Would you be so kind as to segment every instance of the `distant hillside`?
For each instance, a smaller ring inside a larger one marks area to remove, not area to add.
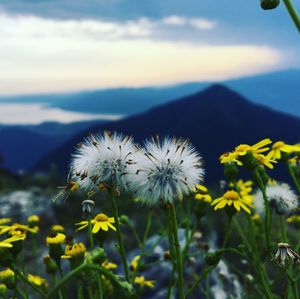
[[[14,172],[21,171],[26,171],[32,167],[44,156],[63,144],[72,137],[80,132],[81,132],[96,124],[101,124],[98,122],[79,122],[77,123],[68,124],[52,123],[45,123],[35,126],[34,125],[28,126],[0,126],[0,154],[3,158],[2,166]]]
[[[90,91],[67,94],[55,94],[28,96],[24,96],[8,98],[0,98],[0,103],[4,101],[33,103],[46,103],[51,106],[73,111],[93,113],[109,113],[127,115],[131,115],[143,112],[158,105],[166,103],[178,98],[203,90],[212,84],[211,82],[196,82],[163,87],[131,88],[120,88]],[[289,113],[300,117],[300,94],[299,90],[300,82],[300,70],[288,70],[283,71],[225,81],[221,83],[235,90],[254,102],[259,103],[280,111]]]
[[[50,163],[55,163],[62,173],[66,173],[68,164],[75,145],[83,139],[88,133],[106,129],[119,131],[127,134],[131,134],[139,141],[154,134],[180,136],[190,138],[191,141],[203,155],[207,171],[207,180],[212,181],[222,178],[222,168],[218,163],[218,158],[220,154],[229,150],[239,143],[254,143],[263,138],[269,137],[275,141],[283,139],[287,142],[299,142],[298,133],[300,129],[300,119],[271,110],[263,106],[252,103],[242,96],[226,87],[219,85],[215,85],[203,91],[157,107],[145,113],[112,123],[94,127],[90,130],[78,135],[56,150],[42,159],[36,166],[35,170],[48,170]]]

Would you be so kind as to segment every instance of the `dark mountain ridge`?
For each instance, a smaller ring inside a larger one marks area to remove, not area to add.
[[[115,130],[127,134],[133,135],[137,142],[141,142],[146,138],[158,134],[162,136],[169,135],[189,138],[203,156],[206,168],[206,177],[208,181],[215,181],[222,178],[222,168],[218,162],[219,155],[231,149],[238,144],[243,143],[253,144],[262,139],[268,137],[275,141],[283,140],[289,143],[299,142],[298,132],[300,131],[300,119],[289,115],[272,110],[263,106],[252,103],[242,96],[228,88],[221,85],[214,85],[205,90],[152,109],[147,112],[115,122],[93,127],[89,130],[74,137],[64,145],[45,157],[36,165],[35,170],[48,170],[50,163],[55,163],[61,172],[66,174],[71,154],[76,144],[81,141],[88,133],[104,130]]]

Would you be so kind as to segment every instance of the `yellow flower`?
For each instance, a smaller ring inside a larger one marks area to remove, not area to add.
[[[269,153],[268,154],[269,157],[274,160],[280,160],[282,156],[282,153],[286,153],[289,154],[291,153],[300,151],[300,146],[298,145],[291,145],[287,144],[282,141],[279,141],[274,143]]]
[[[14,235],[23,234],[27,232],[36,233],[36,229],[32,228],[29,227],[29,226],[17,223],[13,223],[15,224],[9,225],[11,226],[5,225],[0,226],[0,235],[2,234],[9,233],[12,235]]]
[[[0,271],[0,279],[1,281],[5,280],[9,278],[15,277],[15,275],[14,271],[9,268],[5,268],[7,269]]]
[[[273,159],[267,159],[267,161],[265,161],[264,156],[260,154],[269,150],[269,148],[265,146],[273,142],[268,138],[267,138],[253,145],[243,144],[236,146],[233,152],[223,153],[225,154],[221,155],[219,159],[221,164],[228,163],[235,163],[240,166],[244,164],[238,159],[242,156],[244,156],[248,153],[250,153],[258,159],[258,158],[264,162],[266,163]],[[270,163],[267,164],[270,165]]]
[[[272,164],[272,163],[276,163],[278,162],[271,157],[267,155],[267,156],[260,154],[254,154],[254,156],[258,162],[258,163],[267,167],[271,169],[275,168],[274,167]]]
[[[54,232],[58,233],[62,233],[66,230],[65,229],[62,225],[56,224],[58,225],[52,225],[51,227],[51,231]]]
[[[110,262],[106,259],[101,265],[102,267],[108,270],[112,270],[117,268],[118,266],[117,264]]]
[[[36,215],[32,215],[28,217],[27,220],[29,223],[37,224],[40,220],[39,216]]]
[[[39,276],[30,274],[28,274],[27,278],[29,282],[30,282],[35,285],[39,287],[44,286],[42,287],[48,288],[48,282],[44,279]]]
[[[0,247],[5,247],[10,248],[14,246],[10,243],[13,243],[17,241],[23,240],[27,237],[26,236],[25,234],[21,234],[19,235],[15,235],[6,239],[2,241],[0,241]]]
[[[1,218],[0,221],[0,225],[1,225],[11,222],[11,218]]]
[[[16,277],[14,271],[9,268],[6,268],[6,269],[0,272],[0,279],[2,283],[6,285],[7,288],[11,289],[15,289],[16,283]]]
[[[260,219],[260,215],[257,213],[256,213],[250,218],[254,221],[256,221]]]
[[[239,165],[242,165],[242,163],[238,160],[237,159],[238,156],[237,153],[233,152],[229,152],[222,154],[219,158],[221,164],[230,163],[235,163]]]
[[[238,180],[235,184],[235,185],[231,183],[231,184],[228,186],[233,187],[236,189],[237,193],[239,193],[243,200],[248,206],[252,207],[253,205],[253,201],[254,197],[252,193],[252,187],[253,183],[252,181],[248,181]]]
[[[65,259],[72,258],[82,257],[85,255],[86,249],[85,245],[82,243],[76,243],[72,244],[67,244],[65,250],[65,255],[62,256],[62,258],[67,258]]]
[[[60,233],[54,233],[50,234],[46,239],[46,243],[49,245],[50,244],[63,244],[65,242],[66,236],[64,234]]]
[[[209,193],[208,195],[208,189],[204,186],[199,184],[197,185],[196,186],[196,191],[197,193],[195,195],[195,199],[198,200],[203,201],[209,203],[213,202],[212,201],[212,198]]]
[[[237,192],[233,190],[229,190],[221,197],[214,200],[211,205],[215,205],[214,210],[221,209],[225,207],[225,206],[229,206],[233,205],[236,210],[239,211],[240,211],[241,208],[245,211],[250,214],[249,203]]]
[[[115,222],[113,217],[109,217],[106,215],[102,213],[101,213],[97,215],[91,221],[91,222],[93,226],[92,232],[95,234],[99,232],[99,230],[108,231],[109,229],[109,228],[115,231],[117,230],[113,224]],[[88,225],[88,221],[82,221],[76,224],[77,225],[81,226],[76,230],[80,230],[86,228]]]
[[[133,271],[137,268],[140,258],[139,254],[138,256],[135,256],[131,262],[130,265],[130,270]]]
[[[293,215],[289,217],[287,219],[288,224],[289,223],[300,222],[300,215]]]
[[[250,152],[253,154],[257,154],[268,151],[269,149],[268,147],[264,147],[267,145],[273,142],[268,138],[267,138],[251,146],[247,144],[241,144],[236,147],[233,153],[234,153],[238,156],[242,156],[248,154],[246,153]]]
[[[155,281],[151,280],[146,281],[144,276],[138,276],[140,277],[135,277],[134,282],[136,284],[140,285],[141,287],[145,287],[145,286],[150,288],[154,288]]]

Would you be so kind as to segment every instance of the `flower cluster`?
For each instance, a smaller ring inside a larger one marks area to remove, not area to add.
[[[176,200],[182,200],[182,198],[192,192],[203,177],[204,173],[201,158],[195,149],[187,140],[172,138],[167,138],[160,140],[159,138],[146,141],[143,147],[136,145],[131,137],[121,135],[115,132],[113,133],[106,132],[103,134],[89,136],[84,142],[79,145],[73,157],[70,168],[70,179],[83,190],[88,193],[100,190],[111,191],[123,191],[133,193],[144,202],[152,206],[162,203],[172,203]]]

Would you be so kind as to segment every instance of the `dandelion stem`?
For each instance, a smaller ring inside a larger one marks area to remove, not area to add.
[[[112,194],[112,204],[114,216],[115,223],[116,229],[119,245],[119,251],[122,259],[125,275],[127,281],[130,282],[130,276],[127,259],[126,257],[124,245],[120,228],[119,218],[118,213],[118,209],[115,197]]]
[[[282,240],[283,242],[287,242],[288,240],[287,241],[286,226],[286,222],[284,217],[282,216],[280,216],[280,227]]]
[[[88,220],[88,236],[90,245],[90,249],[93,250],[94,248],[94,243],[92,229],[91,217],[89,217]]]
[[[295,25],[298,30],[299,34],[300,32],[300,19],[296,10],[293,5],[291,0],[283,0],[284,3],[289,14],[293,21]]]
[[[183,271],[182,258],[178,236],[178,230],[176,212],[174,205],[171,205],[170,210],[169,216],[172,224],[173,236],[174,240],[174,244],[176,256],[176,268],[178,276],[178,295],[179,299],[181,299],[185,298],[183,290],[184,288]]]

